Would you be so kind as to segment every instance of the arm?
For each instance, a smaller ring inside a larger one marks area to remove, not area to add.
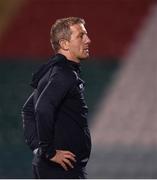
[[[32,151],[33,151],[38,148],[38,141],[36,127],[35,119],[34,114],[34,106],[33,99],[34,93],[32,93],[25,103],[22,109],[22,114],[23,126],[25,141],[28,146],[29,146]]]
[[[73,81],[71,77],[70,80],[68,75],[68,77],[62,73],[55,73],[50,79],[50,80],[40,95],[36,103],[35,108],[35,115],[37,123],[37,127],[39,139],[39,151],[41,155],[42,156],[47,159],[56,161],[56,160],[55,156],[59,154],[57,150],[55,150],[54,143],[54,131],[55,119],[56,111],[59,106],[69,90],[73,83]]]

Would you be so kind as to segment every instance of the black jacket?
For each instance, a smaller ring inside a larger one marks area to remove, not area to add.
[[[79,64],[72,61],[67,60],[63,55],[57,53],[47,64],[43,65],[34,75],[31,85],[35,88],[33,92],[24,105],[22,111],[24,134],[27,143],[32,150],[38,148],[38,157],[43,159],[48,160],[54,156],[56,152],[55,149],[64,150],[68,150],[72,152],[76,155],[77,164],[85,160],[86,164],[89,157],[91,149],[91,140],[87,122],[88,109],[84,99],[83,90],[84,92],[84,81],[80,77],[80,69]]]

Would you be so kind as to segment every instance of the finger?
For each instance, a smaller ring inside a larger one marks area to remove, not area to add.
[[[72,156],[68,154],[65,154],[64,157],[69,159],[73,161],[74,162],[76,162],[76,159]]]
[[[69,151],[64,151],[65,153],[70,155],[74,157],[76,157],[76,155]]]
[[[65,169],[63,170],[66,170],[67,172],[68,169],[65,163],[63,161],[60,165]]]
[[[71,162],[67,159],[64,159],[62,160],[72,168],[74,168],[74,167]]]

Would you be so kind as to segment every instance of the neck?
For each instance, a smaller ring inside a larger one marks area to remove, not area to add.
[[[78,63],[80,63],[80,60],[78,58],[74,57],[68,52],[64,51],[64,52],[60,50],[59,49],[58,53],[64,55],[67,59],[68,60]]]

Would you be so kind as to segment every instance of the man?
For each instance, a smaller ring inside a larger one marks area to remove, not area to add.
[[[85,22],[83,19],[75,17],[70,17],[68,18],[58,19],[52,27],[50,35],[51,35],[50,41],[55,52],[55,56],[51,58],[49,62],[45,64],[35,73],[31,84],[35,89],[24,105],[22,112],[24,132],[26,142],[35,154],[33,161],[33,170],[35,178],[62,178],[66,179],[73,178],[85,178],[85,167],[88,161],[91,149],[91,140],[87,122],[87,117],[88,109],[84,99],[84,82],[80,77],[80,60],[84,59],[89,57],[89,45],[91,42],[87,34],[85,27]]]

